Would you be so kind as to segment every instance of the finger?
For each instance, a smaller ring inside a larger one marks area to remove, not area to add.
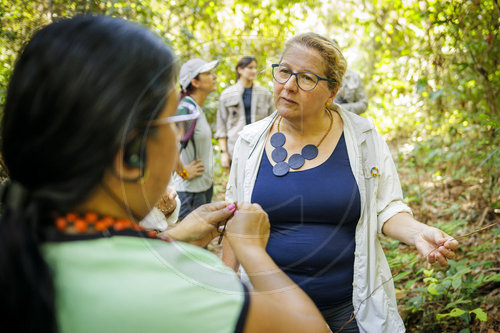
[[[206,214],[206,221],[207,223],[215,226],[216,225],[221,223],[225,224],[226,221],[232,216],[235,209],[235,208],[234,204],[231,204],[227,206],[224,205],[220,208]]]
[[[231,205],[232,204],[231,202],[223,201],[218,201],[216,202],[208,203],[201,206],[203,207],[208,211],[216,211],[227,207]]]
[[[174,190],[173,190],[169,193],[168,197],[170,200],[174,200],[176,198],[177,194],[178,193]]]
[[[243,203],[238,203],[237,206],[239,210],[251,210],[262,209],[260,205],[256,203],[241,202]]]
[[[442,245],[439,249],[439,252],[445,257],[449,259],[454,259],[455,257],[455,253],[451,250],[450,250],[443,246]]]
[[[443,245],[447,248],[453,250],[459,249],[458,248],[458,241],[453,238],[450,238],[446,240],[446,241]]]
[[[439,263],[439,264],[443,266],[447,266],[448,265],[447,261],[445,257],[439,253],[436,254],[436,259]]]
[[[428,262],[432,264],[434,263],[436,259],[435,260],[435,255],[432,253],[428,255],[427,258]]]
[[[252,206],[257,209],[259,210],[263,210],[263,208],[257,203],[253,203]]]

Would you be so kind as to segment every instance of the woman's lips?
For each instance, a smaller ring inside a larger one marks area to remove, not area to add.
[[[287,104],[298,104],[298,103],[290,99],[283,97],[281,97],[282,101],[283,101]]]

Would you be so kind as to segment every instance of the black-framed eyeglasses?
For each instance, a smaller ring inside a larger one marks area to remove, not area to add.
[[[272,64],[272,70],[273,78],[279,83],[283,84],[287,82],[293,74],[295,76],[297,85],[301,89],[305,91],[309,91],[314,89],[321,80],[329,82],[338,82],[333,79],[324,78],[318,75],[308,71],[293,72],[288,66],[281,64]]]

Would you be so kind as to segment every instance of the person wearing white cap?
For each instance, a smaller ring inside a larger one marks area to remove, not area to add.
[[[211,202],[213,191],[213,161],[212,132],[204,113],[202,107],[208,95],[216,90],[216,76],[212,71],[218,64],[218,60],[207,62],[198,58],[192,58],[182,65],[180,71],[181,99],[177,112],[179,114],[200,113],[199,118],[186,126],[181,141],[180,156],[177,168],[173,176],[174,186],[181,202],[179,217],[181,220],[193,210],[201,205]]]

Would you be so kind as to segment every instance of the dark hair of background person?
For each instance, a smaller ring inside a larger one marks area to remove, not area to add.
[[[144,130],[144,123],[157,117],[166,104],[168,90],[174,86],[177,76],[175,56],[162,40],[147,29],[121,19],[102,16],[79,16],[49,25],[36,33],[20,55],[9,83],[1,131],[1,150],[11,183],[2,195],[2,215],[0,221],[0,316],[2,325],[21,331],[57,332],[54,289],[51,271],[41,255],[39,247],[46,226],[53,223],[53,211],[64,213],[86,200],[99,185],[106,170],[111,169],[117,152],[131,140],[143,140],[156,132]]]
[[[180,99],[181,101],[184,97],[189,96],[193,93],[196,88],[190,83],[186,89],[184,90],[181,89],[180,95]],[[193,79],[199,80],[199,74]]]
[[[238,71],[238,68],[246,68],[250,63],[254,61],[257,63],[257,61],[255,57],[249,56],[245,56],[241,58],[236,65],[235,69],[236,75],[236,81],[238,81],[240,77],[240,75]]]

